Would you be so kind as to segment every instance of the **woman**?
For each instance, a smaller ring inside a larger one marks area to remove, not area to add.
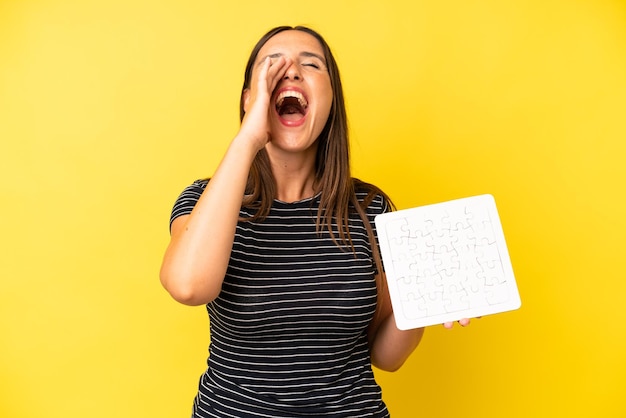
[[[182,192],[173,209],[171,221],[171,241],[165,253],[160,276],[162,284],[177,301],[190,305],[206,304],[210,320],[211,340],[207,371],[202,375],[193,409],[194,417],[320,417],[389,416],[372,372],[371,364],[383,370],[397,370],[420,342],[424,329],[401,331],[396,328],[373,231],[375,215],[392,209],[388,197],[375,186],[353,179],[350,174],[346,114],[338,68],[329,47],[320,35],[305,27],[278,27],[265,34],[254,48],[247,64],[241,99],[241,126],[210,181],[197,181]]]

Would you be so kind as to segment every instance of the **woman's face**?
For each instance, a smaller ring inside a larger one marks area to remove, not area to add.
[[[268,56],[273,62],[282,56],[292,61],[282,79],[271,94],[269,117],[271,141],[268,145],[268,150],[276,148],[286,151],[298,152],[310,149],[322,131],[328,119],[333,99],[333,93],[322,47],[316,38],[306,32],[295,30],[289,30],[278,33],[268,40],[260,50],[255,62],[252,77],[252,83],[256,82],[260,65]]]

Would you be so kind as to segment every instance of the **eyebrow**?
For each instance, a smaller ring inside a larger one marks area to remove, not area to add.
[[[326,65],[326,61],[325,61],[324,57],[316,53],[305,51],[299,53],[300,58],[301,57],[311,57],[315,58],[319,60],[325,65]],[[280,53],[275,53],[266,55],[263,59],[259,60],[257,66],[262,64],[266,58],[278,58],[282,56],[284,56],[284,54],[279,52]]]

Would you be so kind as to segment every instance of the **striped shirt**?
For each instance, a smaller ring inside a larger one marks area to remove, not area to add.
[[[315,226],[319,196],[291,203],[274,200],[269,216],[262,222],[238,222],[231,257],[220,295],[207,305],[211,338],[207,368],[200,379],[198,392],[193,405],[193,417],[265,417],[269,418],[320,417],[389,417],[388,412],[372,371],[367,340],[367,327],[375,311],[376,301],[375,266],[366,229],[356,212],[350,216],[350,229],[355,251],[335,244],[326,229],[318,233]],[[207,184],[207,180],[198,180],[184,190],[175,203],[170,222],[179,216],[190,213]],[[374,217],[388,209],[382,196],[377,196],[366,211],[373,229]],[[241,208],[241,217],[249,217],[253,210]],[[365,198],[365,192],[356,194],[361,199]]]

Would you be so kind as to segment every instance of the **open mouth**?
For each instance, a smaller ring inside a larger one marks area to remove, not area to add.
[[[302,93],[294,90],[283,90],[276,98],[276,105],[275,103],[276,110],[281,119],[286,122],[294,122],[302,120],[307,112],[308,102]]]

